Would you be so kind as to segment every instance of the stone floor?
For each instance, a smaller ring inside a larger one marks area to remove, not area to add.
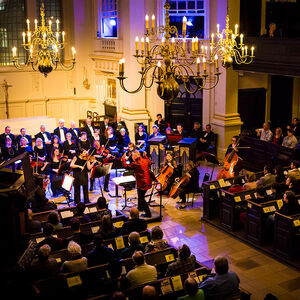
[[[198,261],[209,267],[213,268],[213,260],[215,256],[220,255],[226,256],[229,260],[231,270],[237,273],[241,281],[241,286],[252,294],[251,299],[256,300],[263,299],[267,293],[272,293],[281,300],[287,300],[300,299],[300,272],[267,256],[234,238],[220,231],[201,220],[202,214],[202,204],[203,200],[200,193],[195,199],[194,207],[188,206],[185,210],[181,211],[176,208],[176,200],[163,196],[162,222],[148,224],[149,229],[156,225],[160,225],[164,232],[164,236],[171,245],[178,246],[186,243],[191,249],[192,253],[196,255]],[[123,206],[124,200],[120,198],[110,198],[106,192],[105,195],[109,201],[109,206],[112,210],[119,209]],[[205,172],[212,173],[212,165],[202,162],[199,168],[201,185]],[[98,182],[96,188],[93,192],[90,192],[90,201],[95,202],[100,192]],[[109,189],[114,195],[115,187],[114,182],[110,181]],[[135,190],[127,196],[134,198]],[[212,177],[214,179],[218,171],[217,167]],[[132,201],[129,205],[135,205],[137,201]],[[122,194],[122,188],[119,188],[119,194]],[[158,198],[153,197],[158,203]],[[112,177],[114,177],[114,171],[112,171]],[[158,210],[158,207],[152,209]]]

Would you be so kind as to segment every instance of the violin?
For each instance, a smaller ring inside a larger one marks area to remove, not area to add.
[[[174,183],[170,191],[169,196],[173,198],[174,199],[176,199],[178,196],[183,190],[186,187],[190,180],[190,176],[186,175],[189,174],[192,169],[188,171],[178,180],[178,181]]]
[[[239,160],[239,157],[237,153],[237,148],[239,144],[239,140],[236,145],[232,150],[230,153],[229,152],[225,158],[223,168],[221,169],[216,178],[217,178],[217,180],[221,179],[230,178],[235,176],[234,171],[235,167],[237,164]]]

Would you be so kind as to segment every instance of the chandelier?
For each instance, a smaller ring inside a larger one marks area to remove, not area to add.
[[[198,37],[188,38],[187,31],[187,18],[183,16],[182,35],[179,36],[177,26],[170,26],[169,10],[170,8],[169,0],[166,0],[164,7],[165,11],[165,26],[155,27],[155,15],[152,15],[152,25],[150,30],[149,25],[149,16],[145,15],[146,35],[140,39],[136,36],[136,52],[134,56],[141,67],[140,72],[140,83],[136,90],[127,90],[124,84],[125,78],[125,58],[121,59],[119,63],[119,76],[117,77],[123,90],[129,93],[137,93],[144,87],[150,89],[155,81],[157,85],[157,92],[158,96],[169,104],[178,96],[180,90],[179,85],[181,82],[188,93],[193,94],[201,90],[206,90],[213,89],[218,83],[220,75],[218,61],[220,56],[223,67],[229,67],[232,63],[234,58],[237,63],[245,63],[249,57],[247,48],[243,43],[243,37],[241,34],[239,46],[235,40],[237,33],[233,34],[229,27],[229,17],[227,17],[226,29],[216,35],[219,41],[215,43],[213,34],[209,48],[200,43]],[[251,61],[253,58],[254,47],[251,50]],[[150,48],[150,40],[153,45]]]
[[[65,65],[59,52],[65,48],[65,31],[60,32],[58,18],[56,21],[56,32],[52,31],[53,24],[51,20],[49,20],[48,27],[45,23],[45,16],[44,3],[42,3],[40,11],[41,19],[41,24],[39,27],[37,19],[34,20],[35,28],[34,32],[31,32],[29,19],[27,19],[27,33],[23,32],[23,46],[27,53],[27,58],[24,65],[20,65],[18,62],[16,46],[12,48],[13,59],[12,62],[17,69],[24,69],[30,65],[34,71],[39,71],[46,77],[52,70],[56,70],[59,64],[64,70],[72,70],[76,62],[75,57],[76,52],[74,47],[72,47],[72,60],[70,65]]]

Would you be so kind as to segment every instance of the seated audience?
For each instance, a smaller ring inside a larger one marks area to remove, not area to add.
[[[167,136],[169,134],[173,134],[173,132],[172,128],[168,127],[167,126],[166,131]]]
[[[158,299],[155,297],[157,296],[156,291],[156,290],[153,286],[147,285],[143,288],[142,293],[142,299],[145,300],[153,300]]]
[[[210,277],[204,281],[200,283],[199,288],[203,290],[205,297],[228,297],[237,294],[239,291],[239,286],[240,280],[236,273],[232,272],[228,272],[229,267],[228,266],[228,260],[224,257],[216,257],[214,263],[215,270],[216,274],[214,277]]]
[[[53,234],[53,225],[49,223],[46,223],[43,227],[43,232],[45,237],[46,238],[37,245],[40,247],[43,245],[48,244],[50,247],[52,251],[57,251],[62,249],[63,247],[63,242],[61,238],[54,237],[52,234]]]
[[[264,176],[261,177],[256,183],[257,187],[265,187],[272,184],[276,179],[275,175],[272,174],[272,167],[269,165],[265,165],[264,168]]]
[[[144,219],[140,219],[139,216],[139,212],[137,208],[134,207],[130,209],[130,220],[124,223],[123,226],[121,230],[121,234],[123,235],[128,234],[134,231],[139,232],[141,232],[147,229],[147,223]]]
[[[272,194],[271,194],[266,197],[266,201],[269,201],[281,199],[282,195],[280,191],[281,191],[281,187],[279,183],[275,182],[271,185],[271,188]]]
[[[61,268],[62,273],[75,272],[79,272],[87,269],[88,267],[88,262],[87,258],[82,256],[81,251],[81,247],[76,242],[72,241],[70,241],[67,248],[70,259],[65,261],[64,262]]]
[[[202,289],[199,289],[198,285],[195,279],[191,277],[189,277],[185,280],[184,284],[184,288],[187,295],[183,296],[178,298],[178,300],[204,300],[205,298],[204,293]]]
[[[292,128],[294,136],[298,139],[300,138],[300,123],[299,118],[295,117],[296,118],[293,118],[292,124]]]
[[[285,186],[286,184],[287,190],[292,191],[296,194],[298,194],[298,188],[299,190],[297,183],[298,183],[295,177],[291,175],[288,175],[286,181]]]
[[[296,137],[293,135],[293,131],[292,129],[288,129],[287,132],[287,136],[284,137],[282,144],[282,146],[286,147],[291,148],[291,149],[295,147],[297,143],[298,142]]]
[[[52,258],[49,257],[51,253],[51,249],[49,245],[48,244],[44,244],[44,245],[40,247],[37,254],[38,258],[38,260],[32,262],[29,270],[31,279],[34,280],[40,280],[46,278],[52,277],[56,275],[59,269],[56,259]]]
[[[91,220],[89,216],[85,214],[84,213],[86,206],[87,205],[83,202],[79,202],[78,204],[77,202],[76,208],[74,214],[74,216],[78,218],[81,224],[89,223]]]
[[[242,178],[241,176],[236,176],[238,177],[235,177],[232,185],[229,189],[228,192],[233,193],[238,193],[243,191],[244,190]]]
[[[118,259],[114,259],[109,263],[108,270],[109,278],[106,282],[104,288],[105,289],[107,293],[109,293],[113,291],[122,291],[130,287],[130,285],[128,279],[126,278],[126,274],[122,274],[122,265]]]
[[[108,207],[105,197],[102,197],[102,196],[98,198],[97,203],[97,213],[93,213],[91,216],[92,220],[101,220],[104,215],[107,215],[112,216],[111,211]]]
[[[293,160],[290,165],[290,170],[288,172],[289,175],[291,175],[297,179],[297,180],[300,179],[300,162],[297,160]]]
[[[98,232],[104,239],[109,239],[117,236],[119,232],[118,231],[113,225],[112,218],[110,215],[104,215],[101,220],[101,224],[100,228]]]
[[[272,141],[272,138],[273,134],[271,130],[270,129],[270,123],[266,122],[263,124],[263,128],[257,129],[256,128],[257,136],[260,137],[260,140],[268,142]]]
[[[110,263],[114,258],[115,257],[114,252],[112,249],[103,245],[103,237],[99,235],[95,235],[94,238],[94,243],[95,247],[91,251],[87,253],[86,257],[88,260],[88,266],[90,267],[103,264]]]
[[[145,251],[146,253],[165,249],[169,247],[168,242],[164,239],[163,238],[163,232],[159,226],[154,226],[151,231],[151,240],[146,246]]]
[[[300,209],[300,207],[296,197],[295,193],[291,191],[286,191],[283,196],[283,205],[278,212],[284,215],[288,216],[299,213]]]
[[[124,249],[123,250],[120,255],[120,259],[124,259],[127,258],[132,257],[135,251],[143,251],[144,253],[144,248],[142,244],[140,242],[140,234],[137,232],[131,232],[128,237],[128,241],[129,247]]]
[[[123,292],[119,291],[115,291],[112,296],[111,299],[112,300],[124,300],[128,299]]]
[[[275,165],[274,172],[276,177],[275,180],[278,184],[279,183],[285,182],[286,178],[285,177],[282,166],[278,165],[276,167]]]
[[[169,265],[168,266],[165,277],[171,276],[175,276],[184,273],[190,272],[194,270],[195,270],[195,264],[196,260],[195,256],[191,254],[190,248],[186,245],[184,244],[183,246],[178,248],[178,256],[177,260]]]
[[[28,231],[30,234],[37,233],[41,232],[42,230],[41,226],[41,222],[37,220],[33,220],[33,214],[31,209],[28,209]]]
[[[266,191],[264,187],[257,187],[256,192],[256,199],[252,200],[255,202],[259,204],[265,202],[266,202]]]
[[[52,211],[54,212],[50,212],[48,216],[48,221],[51,225],[52,224],[54,232],[55,230],[59,230],[63,228],[63,224],[60,222],[60,218],[58,213],[56,212],[58,211]]]
[[[133,254],[132,258],[135,265],[134,269],[129,271],[127,275],[127,279],[129,280],[131,288],[132,287],[134,287],[145,284],[149,282],[152,282],[157,280],[157,271],[155,267],[147,264],[145,261],[145,259],[144,255],[142,251],[137,251]]]
[[[273,137],[272,142],[274,144],[282,145],[283,139],[283,133],[281,128],[279,127],[278,127],[275,129],[275,133]]]
[[[243,189],[245,190],[249,190],[257,188],[256,187],[256,177],[255,173],[248,171],[245,176],[245,181],[246,181],[244,185],[243,184]]]

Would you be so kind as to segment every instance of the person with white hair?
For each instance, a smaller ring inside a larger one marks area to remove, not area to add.
[[[18,150],[18,154],[23,154],[24,152],[28,152],[32,157],[33,153],[33,150],[31,146],[30,146],[26,137],[21,137],[19,141]]]
[[[18,146],[20,142],[20,140],[23,136],[24,137],[28,140],[28,144],[32,147],[32,140],[30,136],[31,135],[26,134],[26,130],[25,128],[21,128],[20,131],[20,136],[19,134],[16,138],[16,142]]]
[[[113,124],[113,128],[117,137],[119,137],[121,133],[120,134],[121,129],[125,129],[125,133],[128,134],[128,129],[124,120],[123,122],[122,119],[120,115],[117,115],[116,122]]]
[[[88,267],[88,262],[87,258],[82,256],[81,251],[81,249],[80,245],[73,241],[70,241],[67,248],[70,259],[65,261],[61,267],[61,271],[65,273],[72,272],[79,272],[87,269]]]
[[[79,130],[80,129],[76,128],[76,124],[75,121],[72,121],[70,124],[70,128],[68,132],[70,132],[72,136],[72,139],[76,141],[77,143],[80,134],[79,131]]]
[[[118,140],[117,147],[119,148],[120,152],[120,154],[122,154],[128,150],[128,146],[130,142],[131,142],[129,137],[126,133],[126,129],[125,128],[121,128],[119,132],[119,134],[117,138]]]
[[[62,143],[66,140],[66,134],[68,131],[68,130],[65,126],[64,128],[64,123],[65,123],[64,119],[60,119],[58,122],[59,126],[55,129],[54,128],[53,135],[57,135]]]

